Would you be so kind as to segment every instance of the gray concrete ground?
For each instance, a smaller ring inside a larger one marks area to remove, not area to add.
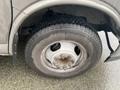
[[[41,75],[39,75],[32,70],[25,64],[23,56],[19,56],[19,58],[17,61],[13,61],[11,57],[0,57],[0,90],[119,90],[120,88],[120,61],[117,61],[104,63],[104,59],[109,55],[109,51],[106,45],[106,42],[104,37],[104,33],[100,33],[101,38],[103,41],[104,48],[103,50],[103,54],[100,62],[93,68],[84,74],[72,78],[66,79],[60,79],[48,78]],[[112,46],[114,46],[114,50],[117,46],[117,42],[115,41],[115,37],[112,35],[111,34],[112,44],[113,42]]]

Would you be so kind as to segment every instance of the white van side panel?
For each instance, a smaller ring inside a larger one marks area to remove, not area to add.
[[[10,0],[0,0],[0,44],[7,44],[8,42],[7,43],[8,39],[8,35],[10,27],[11,19],[11,6],[10,8],[11,4],[10,6]]]
[[[0,54],[8,54],[8,39],[9,33],[11,22],[11,7],[10,0],[0,0]]]
[[[102,1],[109,4],[118,11],[120,12],[120,0],[100,0]]]
[[[14,19],[17,15],[18,14],[23,10],[23,9],[32,4],[38,1],[42,1],[40,0],[13,0],[14,14]],[[96,1],[101,1],[105,2],[109,4],[115,8],[116,8],[116,10],[120,12],[120,0],[95,0],[94,1],[98,2]],[[94,0],[92,0],[90,0],[92,1]]]
[[[14,13],[13,16],[14,14],[13,18],[15,18],[23,9],[37,1],[41,1],[39,0],[15,0],[11,1],[13,2],[13,9]]]

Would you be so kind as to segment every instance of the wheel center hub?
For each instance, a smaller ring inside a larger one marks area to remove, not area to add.
[[[49,46],[45,52],[46,52],[45,55],[46,61],[47,59],[46,63],[47,63],[49,67],[60,70],[65,70],[70,69],[75,67],[73,66],[77,66],[78,63],[80,63],[81,52],[80,49],[79,44],[76,43],[71,41],[61,40],[63,41],[59,41],[55,42]]]
[[[54,66],[60,69],[68,69],[74,66],[75,62],[75,58],[71,55],[69,54],[63,53],[59,55],[57,55],[55,56],[53,62]]]

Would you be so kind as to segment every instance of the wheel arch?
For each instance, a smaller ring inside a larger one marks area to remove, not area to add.
[[[77,1],[71,0],[42,0],[44,1],[39,1],[31,5],[30,5],[23,10],[15,19],[13,23],[12,28],[10,33],[9,42],[9,54],[11,54],[12,56],[13,52],[13,48],[14,40],[18,30],[19,30],[20,25],[24,22],[25,19],[26,21],[26,17],[27,18],[32,14],[37,11],[53,6],[60,5],[72,5],[70,4],[74,5],[77,5],[84,6],[97,9],[98,10],[103,12],[112,18],[115,23],[115,25],[114,25],[117,31],[118,29],[119,31],[120,25],[120,16],[118,12],[112,7],[110,7],[112,6],[105,3],[106,2],[99,1],[95,0],[97,1],[89,0],[75,0]],[[117,33],[116,34],[117,36]],[[118,36],[119,38],[119,35]]]

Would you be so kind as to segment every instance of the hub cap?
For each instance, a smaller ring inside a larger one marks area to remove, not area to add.
[[[80,63],[82,59],[83,61],[83,57],[85,60],[87,57],[87,53],[84,47],[81,45],[75,42],[71,41],[64,40],[62,41],[58,41],[53,43],[49,45],[45,48],[44,48],[42,53],[42,57],[41,57],[45,65],[46,66],[50,69],[55,69],[59,71],[64,70],[70,70],[76,68]]]

